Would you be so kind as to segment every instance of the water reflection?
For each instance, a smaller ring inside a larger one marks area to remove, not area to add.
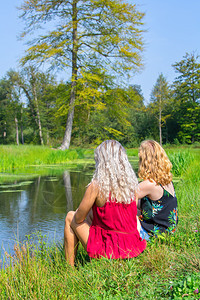
[[[67,171],[65,171],[63,175],[64,184],[65,188],[66,197],[67,207],[67,211],[73,210],[73,204],[72,193],[71,184],[70,173]]]
[[[55,238],[58,240],[63,240],[64,219],[68,211],[77,208],[84,194],[86,186],[91,179],[91,175],[87,175],[82,172],[74,172],[64,171],[63,176],[40,176],[32,181],[21,183],[21,185],[16,184],[7,186],[0,186],[0,240],[3,249],[12,254],[13,252],[13,247],[16,239],[20,242],[24,240],[26,235],[29,235],[39,230],[43,235],[47,235],[50,242]]]

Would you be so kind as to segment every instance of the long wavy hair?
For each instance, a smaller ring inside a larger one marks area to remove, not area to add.
[[[106,140],[96,148],[95,152],[95,156],[96,168],[93,177],[92,181],[94,181],[98,184],[99,192],[98,197],[107,201],[111,200],[119,203],[123,203],[127,204],[131,203],[134,199],[135,191],[138,185],[138,181],[136,176],[129,161],[125,150],[120,143],[115,140]]]
[[[171,173],[172,165],[166,153],[162,147],[155,141],[153,140],[146,140],[141,143],[139,150],[139,169],[138,174],[139,178],[143,179],[144,180],[149,179],[150,181],[153,180],[158,184],[165,185],[169,184],[172,180],[172,175]]]

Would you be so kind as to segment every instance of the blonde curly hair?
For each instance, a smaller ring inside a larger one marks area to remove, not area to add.
[[[125,150],[120,143],[115,140],[106,140],[96,148],[95,152],[95,156],[96,168],[93,177],[92,181],[94,181],[98,184],[99,190],[99,198],[114,201],[118,203],[123,203],[128,204],[135,199],[135,191],[138,185],[138,181],[135,173],[129,161]]]
[[[144,180],[149,179],[150,181],[153,180],[158,184],[160,184],[164,186],[168,184],[172,181],[172,175],[171,173],[172,165],[166,153],[162,147],[156,141],[152,140],[146,140],[141,143],[139,150],[139,169],[138,174],[139,178]]]

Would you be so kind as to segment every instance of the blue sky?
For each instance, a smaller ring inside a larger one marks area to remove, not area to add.
[[[162,73],[171,84],[176,75],[172,66],[176,62],[180,61],[186,53],[186,52],[200,54],[200,0],[129,0],[130,3],[137,4],[138,9],[146,13],[144,20],[147,31],[144,35],[145,45],[145,50],[143,54],[144,68],[140,73],[132,77],[130,83],[140,84],[146,101],[148,102],[151,91],[160,73]],[[23,23],[18,18],[19,12],[16,8],[23,0],[7,0],[1,2],[0,17],[0,39],[1,43],[0,52],[0,78],[2,78],[10,68],[17,68],[19,58],[23,56],[24,51],[26,48],[23,41],[19,41],[17,37],[23,29]]]

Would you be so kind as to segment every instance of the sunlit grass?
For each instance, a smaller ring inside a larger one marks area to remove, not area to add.
[[[0,146],[0,183],[12,182],[17,181],[24,181],[24,179],[30,180],[40,175],[41,176],[61,174],[66,169],[70,170],[74,170],[79,169],[83,170],[90,165],[94,165],[94,149],[74,149],[62,151],[63,150],[52,149],[48,147],[26,145],[24,146],[16,146],[10,145],[8,146]]]
[[[13,173],[17,170],[24,170],[28,166],[39,166],[46,165],[65,164],[76,161],[80,163],[84,157],[86,159],[93,158],[93,150],[76,149],[61,151],[63,150],[52,149],[48,147],[36,146],[24,145],[26,146],[16,146],[10,145],[8,146],[0,146],[0,172],[13,172]]]
[[[90,164],[90,165],[94,166],[94,149],[83,149],[79,148],[62,151],[63,150],[52,149],[48,147],[25,145],[18,146],[11,145],[7,146],[0,146],[0,183],[7,182],[11,182],[15,180],[23,180],[26,176],[28,180],[33,178],[38,175],[47,175],[49,171],[51,174],[56,172],[54,168],[61,169],[76,169],[78,168],[83,169]],[[180,148],[175,148],[167,149],[167,153],[173,164],[173,168],[172,172],[175,177],[179,176],[180,177],[192,160],[200,154],[200,149],[184,148],[178,147]],[[138,149],[126,149],[131,164],[136,172],[138,168]]]

